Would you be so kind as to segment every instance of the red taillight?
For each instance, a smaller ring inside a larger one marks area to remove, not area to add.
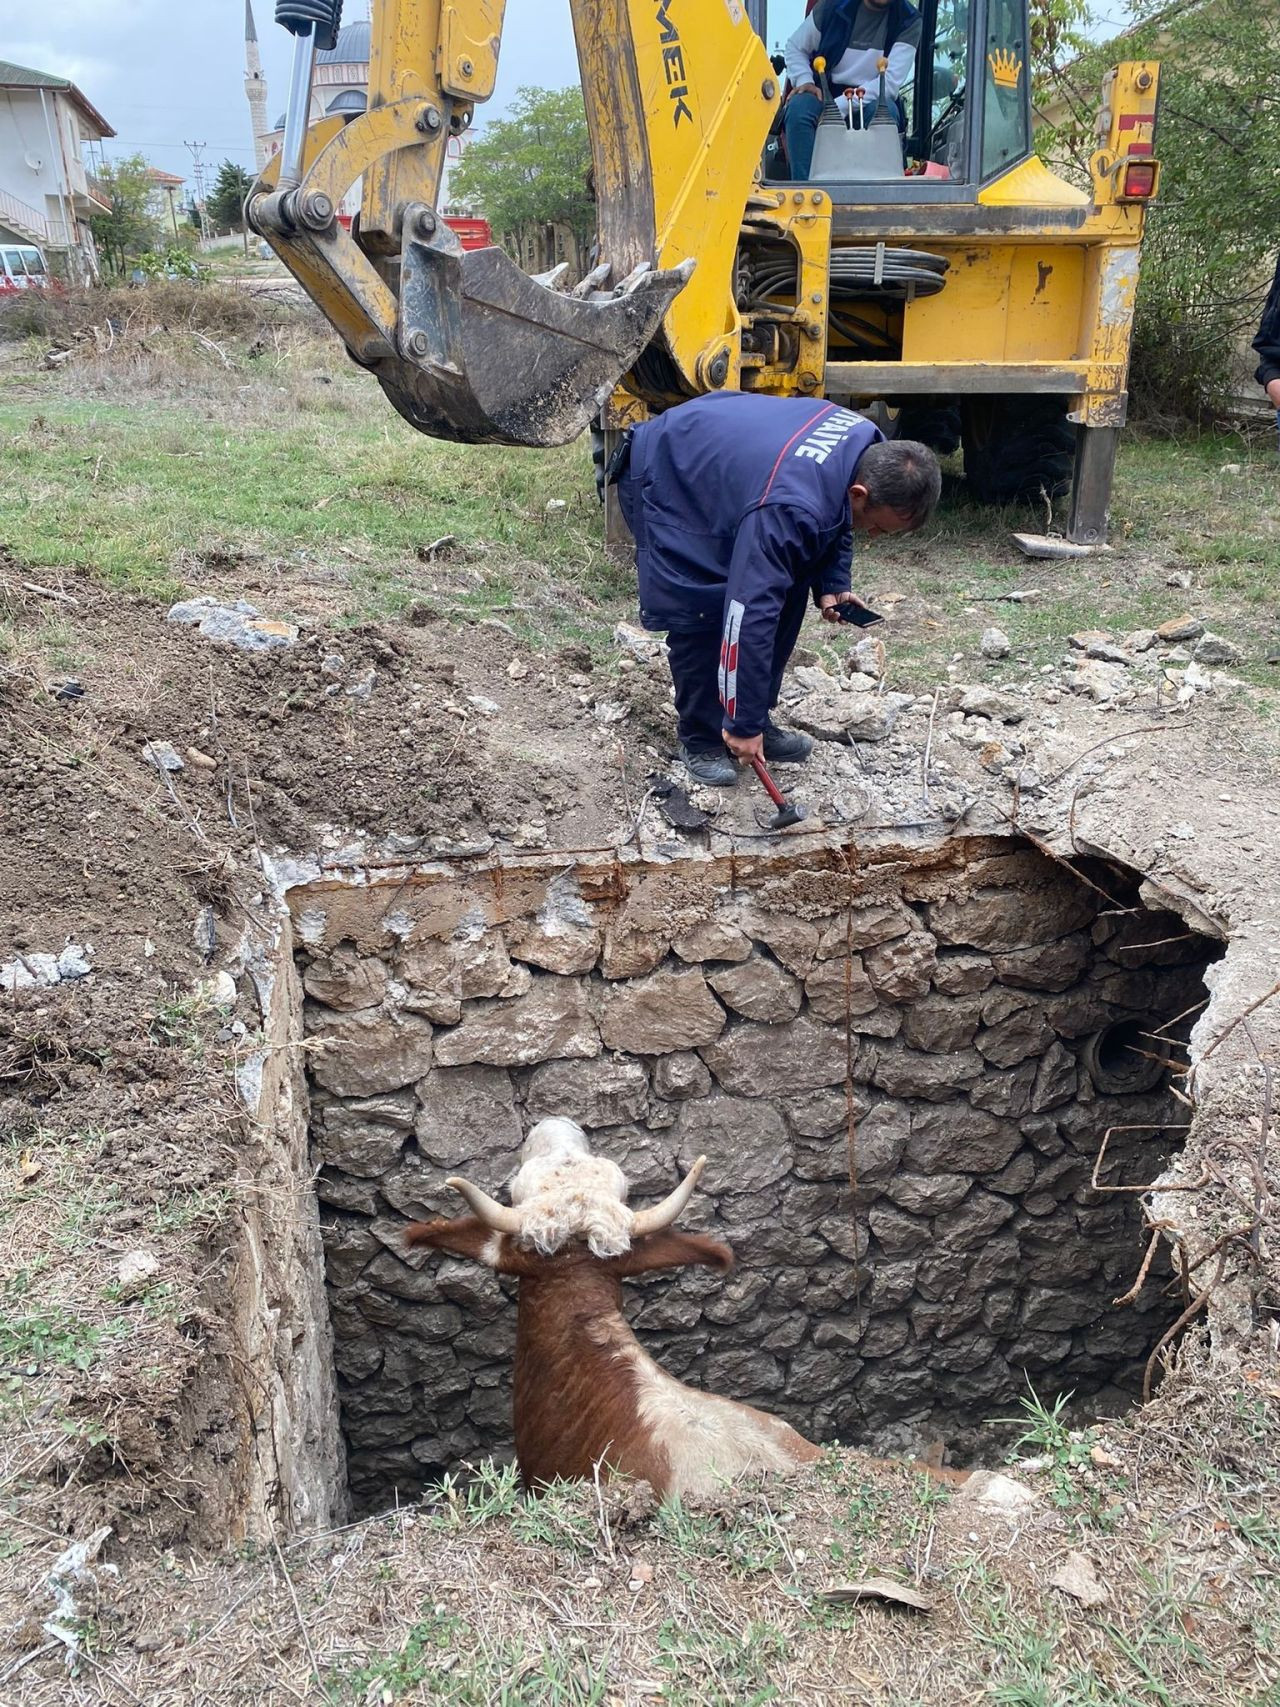
[[[1129,163],[1124,170],[1122,189],[1122,196],[1126,199],[1146,199],[1152,196],[1156,185],[1157,169],[1154,162]]]

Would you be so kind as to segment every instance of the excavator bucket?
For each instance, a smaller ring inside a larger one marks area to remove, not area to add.
[[[435,437],[469,443],[497,443],[543,447],[566,443],[581,433],[657,333],[668,306],[691,274],[692,262],[662,273],[640,268],[614,289],[570,294],[552,289],[526,274],[496,246],[464,252],[454,232],[424,209],[404,224],[425,234],[405,241],[400,261],[398,354],[369,364],[392,404],[416,429]]]

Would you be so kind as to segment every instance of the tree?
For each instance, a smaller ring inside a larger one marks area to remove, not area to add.
[[[1055,87],[1065,68],[1089,49],[1089,29],[1095,21],[1088,0],[1030,0],[1029,11],[1033,99],[1037,99]]]
[[[1271,273],[1280,218],[1280,90],[1274,74],[1275,47],[1280,43],[1274,0],[1193,0],[1173,10],[1152,0],[1130,0],[1136,27],[1117,40],[1092,48],[1059,74],[1066,116],[1042,137],[1042,151],[1074,161],[1083,183],[1093,142],[1092,124],[1104,71],[1118,60],[1157,59],[1162,63],[1156,153],[1162,167],[1161,192],[1148,213],[1137,299],[1130,392],[1136,412],[1162,418],[1205,419],[1221,413],[1233,385],[1232,353],[1256,324]]]
[[[591,159],[583,98],[579,87],[555,90],[522,86],[511,105],[509,118],[488,122],[480,136],[467,148],[451,177],[454,194],[462,201],[474,203],[498,232],[523,237],[533,229],[554,224],[566,225],[582,243],[590,240],[596,226],[595,207],[587,186]]]
[[[154,186],[148,163],[140,153],[119,160],[105,162],[98,179],[110,203],[111,212],[92,216],[90,223],[94,239],[109,268],[116,272],[125,272],[130,257],[153,249],[162,238],[161,224],[153,211]]]
[[[244,227],[243,209],[245,200],[252,186],[253,179],[245,169],[229,160],[224,160],[218,171],[213,187],[206,201],[206,211],[213,226],[220,231],[242,231]]]

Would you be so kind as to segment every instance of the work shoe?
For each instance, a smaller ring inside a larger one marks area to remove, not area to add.
[[[732,787],[737,785],[738,779],[737,767],[724,749],[707,749],[694,752],[681,746],[680,757],[691,777],[700,784],[715,787]]]
[[[777,764],[806,762],[813,749],[813,742],[811,738],[803,734],[769,725],[764,732],[764,756],[767,762]]]

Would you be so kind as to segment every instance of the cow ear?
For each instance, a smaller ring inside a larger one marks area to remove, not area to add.
[[[613,1273],[625,1277],[658,1270],[692,1266],[705,1266],[725,1272],[733,1266],[734,1258],[731,1249],[722,1242],[700,1235],[666,1230],[636,1239],[627,1252],[611,1260],[607,1265]]]
[[[519,1276],[532,1272],[532,1260],[517,1247],[509,1235],[497,1233],[474,1216],[409,1224],[405,1232],[405,1244],[411,1248],[426,1247],[478,1262],[499,1273]]]

